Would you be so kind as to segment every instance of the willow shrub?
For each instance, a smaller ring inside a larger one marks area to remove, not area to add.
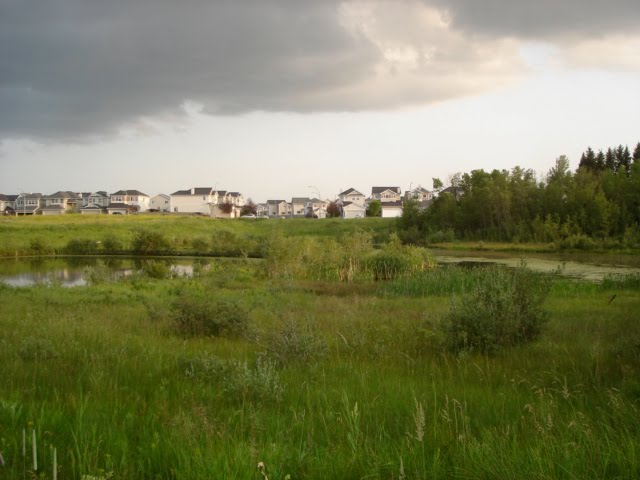
[[[524,264],[517,269],[493,268],[486,269],[484,281],[477,283],[473,290],[457,301],[452,302],[450,310],[443,323],[446,344],[452,351],[478,351],[482,353],[493,353],[503,348],[518,345],[535,340],[540,334],[550,315],[542,307],[550,288],[550,277],[529,271]]]
[[[179,334],[187,336],[237,336],[246,332],[249,325],[249,312],[235,300],[209,296],[199,291],[184,291],[171,304],[171,316],[175,329]]]

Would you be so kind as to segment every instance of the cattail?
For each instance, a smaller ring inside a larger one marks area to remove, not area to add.
[[[36,434],[35,427],[32,431],[32,441],[33,461],[33,466],[34,472],[37,472],[38,468],[37,459],[37,449],[36,438]]]

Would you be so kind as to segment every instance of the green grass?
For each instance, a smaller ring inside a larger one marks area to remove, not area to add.
[[[28,217],[0,217],[0,256],[11,256],[65,253],[65,248],[71,240],[90,240],[103,243],[109,238],[116,238],[122,245],[123,253],[130,253],[136,233],[142,231],[160,233],[168,240],[172,254],[226,254],[228,249],[232,249],[233,257],[238,253],[233,249],[240,243],[250,250],[274,235],[294,236],[337,237],[361,230],[373,232],[377,241],[385,241],[396,224],[391,219],[371,218],[348,221],[337,219],[312,220],[308,219],[258,219],[224,220],[205,217],[166,215],[98,216],[85,216],[76,214],[49,217],[42,216]]]
[[[90,475],[132,479],[262,478],[256,464],[264,461],[269,478],[475,478],[479,479],[636,478],[640,475],[640,326],[640,294],[635,283],[590,284],[557,280],[545,304],[552,317],[539,341],[488,356],[471,354],[453,355],[444,348],[438,326],[448,311],[452,295],[467,293],[483,275],[445,268],[411,281],[343,283],[264,276],[260,262],[232,261],[199,277],[156,280],[143,277],[79,288],[44,287],[16,288],[0,286],[0,359],[2,382],[0,393],[0,450],[6,463],[0,478],[21,479],[25,476],[22,454],[22,432],[37,429],[40,477],[51,478],[52,447],[56,447],[60,479]],[[192,290],[236,300],[249,311],[249,333],[239,338],[198,338],[178,336],[172,326],[170,305],[181,292]],[[213,228],[215,220],[187,218],[190,228]]]

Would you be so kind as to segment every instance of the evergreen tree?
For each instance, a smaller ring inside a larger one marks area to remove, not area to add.
[[[622,169],[620,168],[624,169],[623,164],[624,151],[624,147],[620,144],[614,151],[615,155],[615,172],[617,173]]]
[[[598,172],[605,170],[606,166],[606,161],[604,153],[600,149],[597,155],[596,154],[595,163],[595,167]]]
[[[614,152],[611,148],[608,148],[608,149],[605,156],[605,165],[606,169],[611,171],[611,172],[615,173],[616,169],[615,153]]]
[[[640,143],[639,141],[635,148],[633,155],[633,163],[640,163]]]
[[[620,162],[619,171],[624,173],[627,176],[629,176],[631,167],[632,159],[628,146],[625,146],[621,156]]]
[[[586,152],[583,153],[578,168],[585,168],[591,171],[596,170],[596,157],[594,151],[589,146]]]

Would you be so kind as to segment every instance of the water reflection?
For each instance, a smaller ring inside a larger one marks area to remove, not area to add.
[[[0,260],[0,282],[19,287],[41,284],[55,284],[67,287],[87,285],[92,277],[100,276],[105,279],[114,280],[137,273],[146,272],[150,270],[149,266],[156,267],[152,269],[157,271],[159,265],[165,273],[180,276],[192,276],[195,268],[198,272],[203,269],[203,259],[197,259],[198,266],[194,267],[195,259],[171,258],[146,258],[100,257],[66,257],[58,258],[34,257],[32,258],[6,259]]]

